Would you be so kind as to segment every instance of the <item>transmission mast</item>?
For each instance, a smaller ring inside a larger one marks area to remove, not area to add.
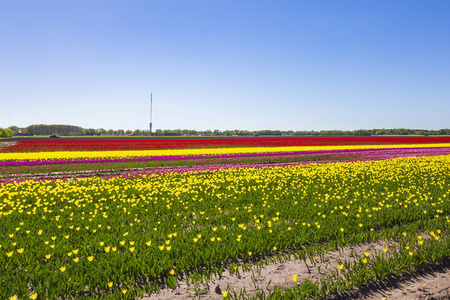
[[[151,94],[150,109],[150,132],[152,132],[152,92]]]

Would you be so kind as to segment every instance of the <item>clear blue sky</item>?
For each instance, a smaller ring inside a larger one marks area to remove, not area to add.
[[[153,129],[241,129],[318,130],[335,129],[346,130],[380,128],[414,128],[431,129],[450,128],[450,1],[446,0],[141,0],[78,0],[74,1],[48,0],[2,0],[0,4],[0,128],[14,125],[24,127],[33,124],[68,124],[91,128],[120,129],[148,129],[150,92],[153,92]]]

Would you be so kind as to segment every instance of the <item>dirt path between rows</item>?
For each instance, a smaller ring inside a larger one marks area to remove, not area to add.
[[[17,143],[13,141],[12,142],[10,141],[1,141],[0,139],[0,149],[3,148],[4,148],[15,145]]]
[[[375,283],[371,284],[367,287],[358,290],[339,298],[344,299],[365,299],[370,300],[391,299],[408,300],[412,299],[429,300],[437,300],[450,299],[450,261],[446,261],[446,262],[423,269],[411,275],[406,274],[398,278],[391,279],[381,283]]]
[[[271,290],[276,286],[289,288],[295,285],[292,279],[293,273],[298,276],[297,284],[308,278],[314,282],[322,276],[335,271],[338,265],[338,260],[351,260],[364,254],[368,250],[371,255],[382,250],[387,244],[384,240],[371,243],[344,247],[341,251],[333,251],[325,254],[322,263],[316,263],[308,259],[292,259],[267,265],[260,268],[255,266],[249,271],[241,271],[239,276],[225,271],[220,278],[214,278],[208,283],[201,283],[196,285],[188,284],[180,279],[178,288],[172,289],[164,289],[156,293],[144,296],[144,300],[195,299],[224,299],[220,292],[227,289],[234,290],[238,293],[244,289],[246,297],[253,295],[260,290],[264,290],[267,294],[267,286]],[[393,299],[446,299],[450,299],[450,262],[437,265],[411,275],[406,275],[380,283],[373,283],[366,287],[343,294],[332,298],[341,299],[366,299],[370,300]]]

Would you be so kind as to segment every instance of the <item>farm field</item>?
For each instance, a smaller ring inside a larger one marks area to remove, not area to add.
[[[169,140],[20,141],[0,148],[0,257],[0,299],[156,299],[162,297],[213,299],[306,299],[345,295],[359,288],[447,261],[450,254],[449,218],[450,206],[450,138],[445,137],[364,138],[281,138]]]

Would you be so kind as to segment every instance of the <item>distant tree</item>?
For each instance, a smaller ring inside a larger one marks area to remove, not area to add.
[[[169,129],[164,129],[163,131],[163,135],[166,136],[172,136],[176,135],[174,131]]]
[[[237,133],[236,134],[240,136],[248,136],[253,134],[253,132],[245,130],[237,130]]]
[[[182,133],[183,135],[196,136],[198,135],[198,132],[195,130],[184,129],[183,131],[182,129]]]
[[[8,128],[6,129],[0,128],[0,137],[11,137],[13,136],[13,132],[12,129]]]
[[[212,131],[210,130],[199,131],[187,129],[167,129],[163,130],[159,129],[154,132],[147,130],[126,130],[122,129],[116,130],[95,129],[91,128],[85,129],[77,126],[67,125],[54,125],[34,124],[24,128],[20,128],[16,126],[11,126],[7,129],[2,129],[2,135],[16,134],[20,132],[29,135],[48,135],[55,134],[63,136],[85,135],[89,136],[98,135],[116,135],[133,134],[137,136],[180,136],[184,135],[195,136],[201,135],[212,136],[224,135],[225,136],[237,135],[242,136],[249,136],[254,134],[261,135],[277,135],[320,136],[359,136],[382,135],[445,135],[450,134],[450,129],[429,130],[419,129],[407,129],[403,128],[385,129],[374,129],[368,130],[362,129],[350,131],[337,130],[307,131],[300,130],[295,132],[291,130],[284,131],[276,130],[265,130],[251,131],[238,129],[221,131],[217,129]]]
[[[176,129],[172,130],[168,129],[166,129],[163,131],[163,135],[166,136],[181,136],[183,134],[181,129]]]
[[[384,129],[376,129],[375,132],[376,130],[376,135],[384,135],[388,132]]]
[[[414,130],[414,134],[419,135],[425,135],[426,133],[426,131],[424,130]]]
[[[90,136],[92,136],[97,135],[97,131],[95,129],[91,128],[87,129],[85,129],[85,135]]]
[[[15,126],[11,126],[7,128],[10,129],[13,131],[13,134],[18,132],[19,131],[19,127]]]
[[[25,128],[24,130],[27,135],[47,135],[56,134],[66,136],[80,135],[84,135],[86,131],[82,128],[77,126],[67,125],[50,125],[38,124],[36,125],[31,125]]]
[[[321,132],[313,131],[297,131],[293,134],[302,136],[309,135],[319,135],[320,133]]]
[[[372,130],[365,130],[361,129],[359,130],[353,131],[353,135],[360,136],[370,136],[372,134]]]

